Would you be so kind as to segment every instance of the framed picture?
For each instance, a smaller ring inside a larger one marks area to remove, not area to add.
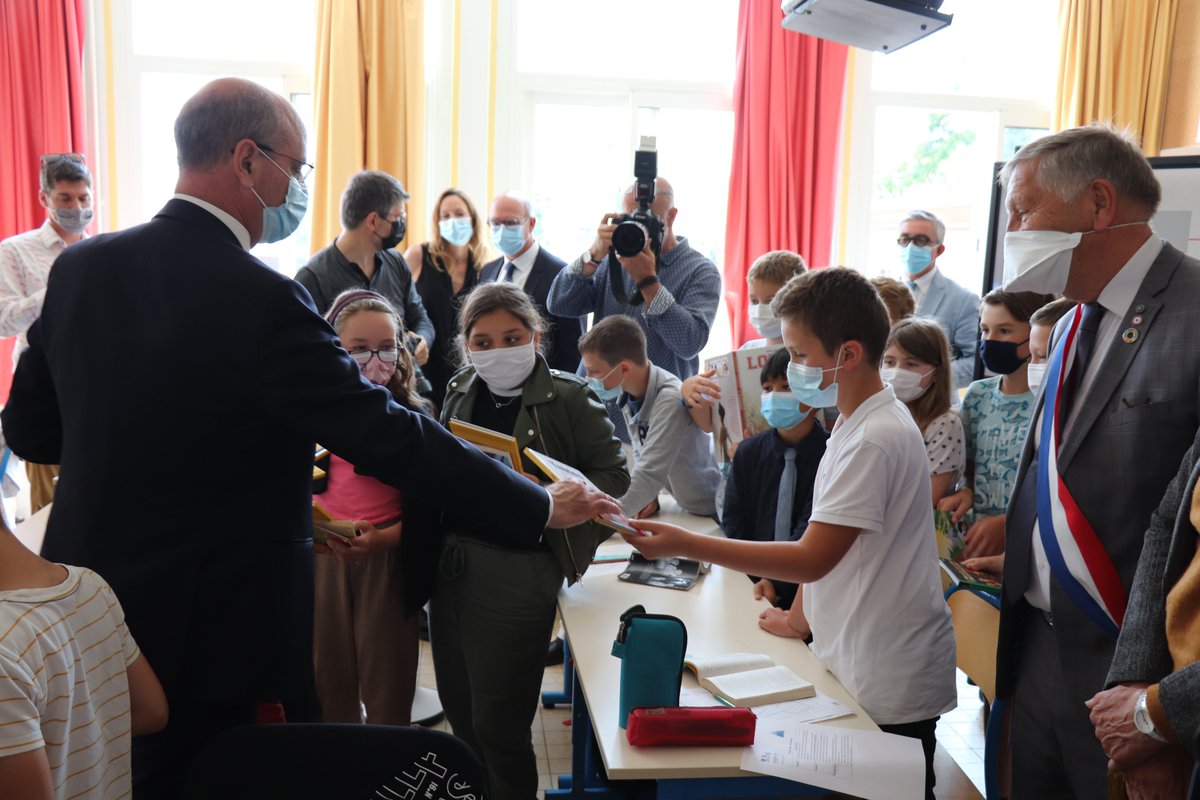
[[[457,437],[472,444],[486,454],[518,472],[522,472],[518,443],[514,437],[496,432],[461,420],[451,419],[449,423],[449,430]]]

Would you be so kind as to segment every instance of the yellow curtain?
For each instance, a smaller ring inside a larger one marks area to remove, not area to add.
[[[311,150],[316,168],[311,187],[313,220],[312,247],[314,252],[328,245],[340,231],[340,196],[350,176],[363,169],[383,170],[399,179],[413,196],[408,205],[408,234],[404,244],[426,240],[424,158],[423,0],[318,0],[317,51],[315,74],[315,142]]]
[[[1129,127],[1140,137],[1145,154],[1152,156],[1158,153],[1161,145],[1163,112],[1178,0],[1060,0],[1059,22],[1062,39],[1059,66],[1059,84],[1050,127],[1055,131],[1100,120]]]

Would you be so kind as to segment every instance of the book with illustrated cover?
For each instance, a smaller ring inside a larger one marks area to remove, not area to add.
[[[1001,584],[998,578],[990,574],[966,568],[961,563],[945,558],[939,558],[940,566],[947,574],[953,584],[962,587],[977,589],[999,595],[1001,590]]]
[[[712,406],[714,440],[718,443],[717,453],[722,457],[734,445],[770,427],[761,414],[761,370],[779,347],[768,346],[738,350],[708,359],[704,362],[704,371],[716,370],[712,379],[720,387],[721,399]]]
[[[449,431],[459,438],[475,446],[486,454],[518,472],[523,472],[521,463],[519,447],[516,438],[471,423],[452,418],[449,422]]]
[[[956,562],[962,559],[965,549],[965,535],[973,523],[973,514],[969,512],[957,523],[952,522],[952,515],[951,511],[934,510],[935,531],[939,558]]]
[[[769,656],[763,654],[732,653],[718,656],[699,656],[688,654],[683,662],[696,676],[701,686],[719,698],[735,706],[749,708],[755,706],[813,697],[816,693],[814,685],[784,666],[777,665]]]
[[[677,557],[658,559],[649,559],[635,552],[630,556],[628,568],[617,577],[622,581],[679,590],[687,590],[692,588],[703,574],[709,570],[703,562]]]
[[[334,535],[349,540],[361,535],[350,520],[338,520],[315,500],[312,505],[313,538],[317,543],[326,544],[329,536]]]
[[[554,482],[568,478],[577,480],[592,488],[599,489],[580,470],[545,454],[527,447],[524,451],[525,455],[534,466],[545,475],[549,481]],[[647,535],[635,528],[626,516],[618,514],[605,514],[597,517],[594,521],[604,526],[628,536],[642,536]]]

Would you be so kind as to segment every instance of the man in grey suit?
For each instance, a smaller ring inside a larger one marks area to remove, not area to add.
[[[1095,736],[1085,702],[1104,687],[1146,529],[1200,422],[1200,341],[1194,331],[1200,315],[1200,263],[1160,240],[1148,226],[1162,196],[1158,182],[1135,142],[1108,127],[1094,125],[1053,134],[1024,147],[1002,170],[1010,219],[1004,247],[1008,290],[1058,292],[1085,305],[1067,315],[1056,328],[1047,380],[1038,399],[1008,511],[997,672],[997,696],[1012,700],[1012,798],[1106,798],[1108,760]],[[1062,514],[1070,497],[1079,513]]]
[[[937,216],[928,211],[914,210],[902,221],[897,242],[900,247],[900,257],[905,273],[905,281],[916,302],[916,315],[935,319],[945,331],[950,347],[955,388],[965,388],[974,378],[980,318],[980,298],[940,272],[937,267],[937,259],[945,250],[945,225]]]
[[[1121,633],[1107,679],[1108,688],[1088,702],[1097,737],[1116,768],[1124,773],[1129,798],[1181,797],[1200,750],[1200,599],[1200,560],[1197,556],[1198,526],[1200,522],[1200,440],[1198,436],[1153,517],[1146,535]]]

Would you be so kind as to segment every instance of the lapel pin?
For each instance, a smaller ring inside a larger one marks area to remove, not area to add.
[[[1130,321],[1133,326],[1137,326],[1141,325],[1144,320],[1143,316],[1139,314],[1133,317]]]
[[[1145,311],[1145,305],[1138,303],[1135,308],[1135,313],[1141,313]]]
[[[1122,339],[1125,343],[1130,344],[1136,342],[1139,337],[1139,333],[1137,329],[1132,327],[1126,329],[1122,334]]]

